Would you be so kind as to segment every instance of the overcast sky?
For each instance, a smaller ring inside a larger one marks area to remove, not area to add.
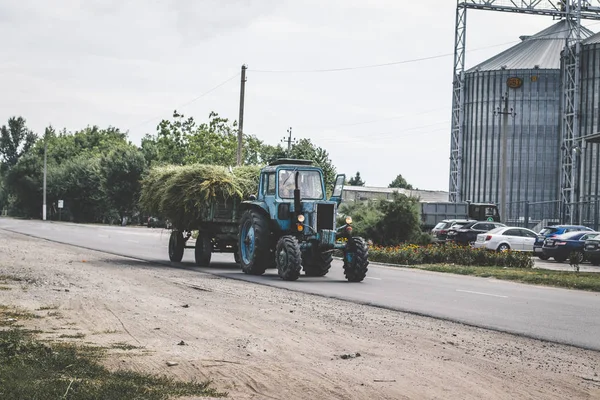
[[[328,151],[339,172],[352,175],[359,170],[368,186],[387,186],[398,173],[420,189],[448,190],[452,67],[456,0],[407,1],[389,0],[163,0],[1,0],[0,5],[0,32],[4,48],[0,64],[0,123],[5,123],[10,116],[22,115],[34,131],[41,134],[48,123],[59,129],[78,130],[88,125],[115,126],[129,133],[130,140],[137,144],[145,133],[153,133],[161,118],[170,118],[174,109],[203,123],[211,111],[237,121],[239,109],[240,65],[248,64],[244,131],[270,144],[278,144],[291,126],[294,138],[308,138]],[[466,67],[474,65],[519,42],[519,36],[533,34],[554,23],[553,18],[469,10]],[[305,72],[320,69],[332,69],[407,61],[429,57],[436,58],[381,67],[331,72]],[[203,97],[197,97],[233,77],[227,83]],[[597,33],[600,25],[592,23],[584,24]]]

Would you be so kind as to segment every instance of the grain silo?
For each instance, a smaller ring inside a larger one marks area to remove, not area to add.
[[[600,102],[600,34],[596,34],[582,42],[580,57],[581,96],[580,109],[580,134],[584,139],[579,146],[581,159],[579,199],[582,204],[580,210],[580,222],[598,229],[600,213],[599,201],[600,197],[600,159],[599,154],[600,148],[600,116],[599,112]]]
[[[507,132],[507,178],[506,199],[509,214],[505,218],[510,222],[515,222],[524,217],[524,201],[546,206],[559,199],[560,166],[561,76],[561,54],[569,33],[568,23],[563,20],[532,36],[522,36],[520,43],[476,66],[465,72],[464,112],[461,198],[475,202],[491,202],[500,203],[500,132]],[[529,217],[534,220],[542,218],[542,207],[529,207]],[[508,99],[508,110],[510,114],[506,121],[497,111],[503,111],[505,94]],[[582,37],[589,38],[593,33],[582,27]],[[501,126],[503,121],[507,122],[505,131]]]

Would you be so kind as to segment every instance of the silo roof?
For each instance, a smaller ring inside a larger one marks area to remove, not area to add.
[[[569,29],[567,21],[562,20],[557,23],[532,36],[521,36],[522,42],[487,60],[468,70],[469,73],[477,70],[484,71],[488,71],[506,69],[532,69],[536,68],[545,69],[560,69],[560,57],[565,45],[565,41],[569,34]],[[581,31],[582,38],[588,38],[593,35],[593,32],[582,26]],[[597,40],[600,42],[600,36]]]
[[[600,33],[598,33],[588,38],[581,42],[585,45],[590,44],[596,44],[600,43]]]

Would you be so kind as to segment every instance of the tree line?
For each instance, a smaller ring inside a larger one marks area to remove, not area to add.
[[[128,139],[128,134],[113,126],[104,128],[93,126],[72,132],[65,129],[58,131],[52,126],[47,127],[41,135],[32,132],[27,126],[24,117],[12,117],[0,129],[0,210],[14,216],[30,218],[42,218],[44,152],[46,153],[47,173],[47,218],[70,220],[76,222],[116,223],[125,217],[140,221],[147,217],[138,205],[140,182],[146,172],[152,167],[162,165],[185,165],[197,163],[232,166],[237,164],[237,124],[211,111],[206,123],[200,123],[175,111],[171,119],[164,119],[157,125],[155,134],[145,134],[139,147]],[[243,138],[243,164],[264,165],[276,159],[285,157],[310,159],[323,168],[326,181],[332,186],[337,171],[325,150],[315,145],[308,139],[302,139],[293,145],[288,153],[281,145],[273,146],[265,143],[254,136],[245,134]],[[58,210],[58,200],[63,200],[64,209]]]

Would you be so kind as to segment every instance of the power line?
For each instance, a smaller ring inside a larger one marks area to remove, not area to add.
[[[233,76],[222,82],[212,88],[189,101],[176,107],[175,109],[180,109],[193,103],[203,97],[218,89],[239,76],[241,74],[238,72]],[[161,116],[159,117],[154,117],[144,121],[129,128],[132,129],[146,124],[152,121],[163,117]]]
[[[435,55],[424,57],[385,63],[359,66],[344,67],[323,69],[291,70],[265,70],[257,69],[251,71],[262,73],[312,73],[335,72],[355,70],[377,68],[388,66],[398,65],[418,62],[447,57],[454,56],[454,53],[447,53],[443,54]],[[468,52],[473,52],[507,45],[520,43],[522,41],[512,41],[503,43],[466,50]],[[567,32],[570,30],[566,29],[561,31],[546,34],[549,36],[561,32]],[[547,36],[545,35],[535,35],[531,37],[540,38]],[[587,27],[600,24],[600,22],[594,22]]]
[[[406,129],[401,130],[397,130],[380,133],[371,133],[367,135],[335,137],[331,138],[324,138],[320,140],[330,142],[335,142],[339,141],[346,142],[353,142],[353,139],[367,139],[378,139],[390,137],[404,136],[400,134],[403,134],[409,132],[412,134],[423,134],[418,132],[412,132],[413,131],[444,124],[450,124],[451,121],[445,120],[430,124],[418,126]]]
[[[331,129],[341,127],[345,127],[363,125],[385,121],[396,119],[403,118],[410,116],[416,116],[430,113],[443,110],[447,110],[449,107],[441,107],[439,108],[427,110],[417,113],[404,114],[391,117],[388,117],[375,120],[364,121],[352,123],[341,124],[322,126],[306,126],[302,125],[303,128],[308,129]]]

